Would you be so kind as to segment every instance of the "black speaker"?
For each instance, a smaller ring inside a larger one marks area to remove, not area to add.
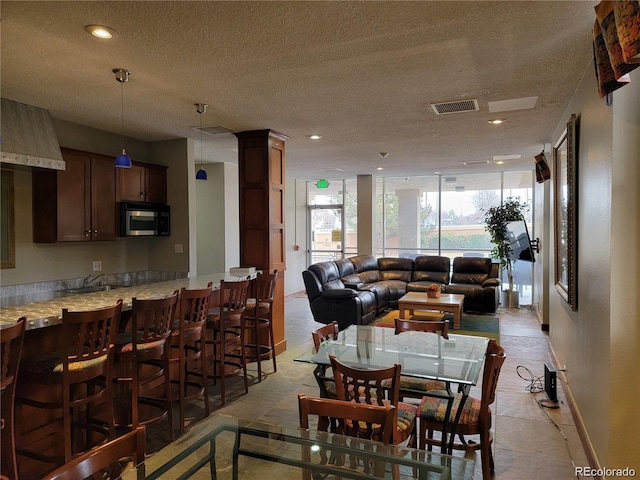
[[[544,386],[545,392],[550,401],[557,403],[557,372],[555,368],[552,364],[548,362],[544,364]]]
[[[551,174],[544,152],[542,152],[535,156],[535,160],[536,178],[537,183],[542,183],[545,181],[550,179]]]

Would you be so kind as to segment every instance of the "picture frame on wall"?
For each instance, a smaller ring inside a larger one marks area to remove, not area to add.
[[[569,305],[574,312],[578,309],[577,288],[577,257],[578,247],[577,242],[578,202],[577,179],[577,115],[572,114],[564,131],[553,150],[554,172],[554,228],[555,250],[555,286],[560,295]]]

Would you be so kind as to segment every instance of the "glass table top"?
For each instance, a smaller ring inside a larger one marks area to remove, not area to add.
[[[475,463],[473,459],[445,455],[399,446],[386,446],[377,442],[310,430],[273,425],[222,415],[212,415],[207,420],[196,426],[180,438],[145,460],[146,478],[150,480],[187,478],[200,479],[239,479],[276,478],[283,480],[303,478],[302,471],[313,472],[312,478],[383,478],[441,480],[457,479],[472,480]],[[359,467],[365,458],[370,462],[383,462],[385,475],[368,473],[365,477]],[[335,462],[339,457],[343,462]]]
[[[420,332],[404,332],[396,336],[393,328],[352,325],[340,332],[337,339],[323,342],[318,351],[312,349],[294,360],[321,365],[330,365],[330,355],[334,355],[341,362],[357,368],[386,368],[398,363],[402,366],[402,375],[447,381],[468,385],[475,385],[480,375],[489,338],[484,337],[450,334],[448,340],[436,333]]]

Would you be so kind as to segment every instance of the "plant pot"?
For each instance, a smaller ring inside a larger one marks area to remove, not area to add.
[[[509,308],[519,308],[519,292],[516,290],[503,290],[501,293],[501,302],[504,307]]]

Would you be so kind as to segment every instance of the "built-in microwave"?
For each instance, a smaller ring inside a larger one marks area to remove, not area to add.
[[[160,204],[121,202],[120,207],[120,233],[122,237],[135,236],[166,236],[170,235],[170,205]]]

